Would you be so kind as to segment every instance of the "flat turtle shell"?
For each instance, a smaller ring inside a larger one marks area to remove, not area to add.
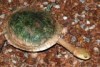
[[[61,30],[60,25],[53,20],[50,13],[43,11],[32,11],[28,10],[30,11],[22,10],[24,11],[18,11],[13,14],[12,15],[9,19],[9,20],[6,27],[8,28],[6,28],[7,30],[7,34],[5,35],[9,43],[10,43],[14,46],[23,50],[30,51],[40,51],[50,48],[52,46],[58,41],[60,32]]]

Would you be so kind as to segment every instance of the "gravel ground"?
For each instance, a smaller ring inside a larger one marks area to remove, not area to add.
[[[74,56],[68,51],[64,48],[58,44],[57,44],[49,49],[41,52],[36,53],[32,53],[20,50],[12,46],[7,42],[6,38],[2,35],[0,37],[0,67],[100,67],[100,0],[0,0],[0,26],[1,27],[2,27],[6,17],[10,14],[15,10],[18,8],[25,6],[34,6],[42,8],[47,10],[51,12],[58,21],[61,24],[65,27],[67,28],[67,32],[65,35],[64,39],[73,45],[74,45],[77,47],[82,47],[88,49],[91,55],[91,57],[90,59],[85,61],[77,58]],[[2,31],[2,30],[0,27],[0,31],[1,33]]]

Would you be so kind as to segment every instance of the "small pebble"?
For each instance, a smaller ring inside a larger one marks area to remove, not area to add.
[[[65,4],[67,0],[64,0],[64,2]]]
[[[69,18],[67,16],[63,16],[63,19],[66,20]]]
[[[40,8],[44,8],[45,9],[43,5],[41,3]]]
[[[10,10],[14,9],[10,7],[11,8],[7,8]]]
[[[39,63],[42,64],[44,63],[44,60],[43,59],[39,59]]]
[[[61,58],[62,54],[61,55],[60,53],[56,55],[57,58]]]
[[[38,53],[30,53],[30,54],[32,58],[36,58],[38,55]]]
[[[99,48],[98,47],[94,47],[93,50],[97,53],[99,53]]]
[[[71,41],[72,42],[76,42],[77,40],[78,39],[74,36],[72,36]]]
[[[90,24],[90,21],[88,20],[85,22],[88,24]]]
[[[11,49],[6,50],[9,52],[10,52],[14,51]]]
[[[13,51],[12,49],[7,49],[5,52],[5,54],[9,53]]]
[[[25,52],[24,55],[27,59],[28,57],[28,53]]]
[[[82,14],[81,17],[84,18],[86,17],[85,14]]]
[[[43,7],[43,10],[46,10],[47,8],[48,7]],[[40,7],[41,7],[41,6],[40,5]]]
[[[90,42],[90,38],[83,36],[84,41],[89,43]]]
[[[0,17],[2,19],[6,18],[5,17],[5,14],[1,14]]]
[[[85,10],[88,11],[89,9],[89,7],[87,6],[85,6]]]
[[[45,10],[47,11],[50,11],[52,7],[56,5],[55,3],[50,3],[52,4],[48,4],[46,8],[45,6]]]
[[[84,29],[86,28],[85,24],[81,24],[80,26],[83,30]]]
[[[82,10],[82,14],[85,14],[86,13],[85,9],[83,12]]]
[[[24,5],[26,6],[30,5],[26,2],[24,2]]]
[[[7,45],[7,42],[4,42],[4,47],[8,46]]]
[[[88,28],[90,29],[94,29],[95,27],[95,25],[93,25]]]
[[[59,9],[60,7],[60,5],[54,5],[54,8]]]
[[[80,0],[81,3],[85,3],[85,0]]]
[[[88,31],[89,29],[89,27],[87,27],[83,30]]]
[[[68,54],[67,53],[66,55],[63,56],[67,59],[69,58]]]
[[[72,5],[77,6],[79,4],[76,2]]]
[[[11,1],[13,0],[8,0],[9,3],[13,2]]]
[[[72,25],[76,24],[74,23],[76,22],[72,22]]]
[[[77,13],[74,15],[75,17],[76,18],[80,15]]]
[[[15,65],[17,62],[18,61],[12,60],[12,61]]]
[[[48,2],[43,2],[43,5],[48,5]]]
[[[62,54],[67,54],[67,52],[65,51],[63,51]]]
[[[62,34],[65,35],[68,31],[67,27],[64,27],[62,31]]]
[[[95,28],[96,25],[88,26],[84,25],[86,24],[81,24],[80,27],[86,31],[90,30]],[[90,21],[86,21],[87,24],[90,24]]]
[[[80,20],[77,18],[75,18],[74,21],[76,23],[78,23]]]
[[[100,39],[99,39],[97,40],[96,41],[97,45],[100,45]]]
[[[86,11],[82,11],[82,14],[80,16],[83,18],[85,18]]]
[[[100,4],[98,4],[98,7],[100,7]]]

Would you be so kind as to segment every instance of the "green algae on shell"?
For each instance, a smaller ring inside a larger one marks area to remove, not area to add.
[[[55,32],[55,23],[54,25],[53,21],[47,12],[42,12],[44,11],[38,12],[27,11],[23,11],[21,12],[17,12],[14,14],[12,16],[9,22],[9,24],[16,35],[24,40],[28,42],[32,42],[40,44],[39,43],[43,40],[45,40],[45,41],[49,39],[50,37],[51,39],[51,37]]]

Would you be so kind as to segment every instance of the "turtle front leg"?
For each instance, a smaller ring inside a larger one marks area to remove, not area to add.
[[[58,43],[67,49],[75,56],[78,58],[85,60],[89,59],[90,58],[90,54],[86,49],[82,48],[78,48],[74,46],[73,46],[67,42],[65,41],[61,38],[58,40]]]

